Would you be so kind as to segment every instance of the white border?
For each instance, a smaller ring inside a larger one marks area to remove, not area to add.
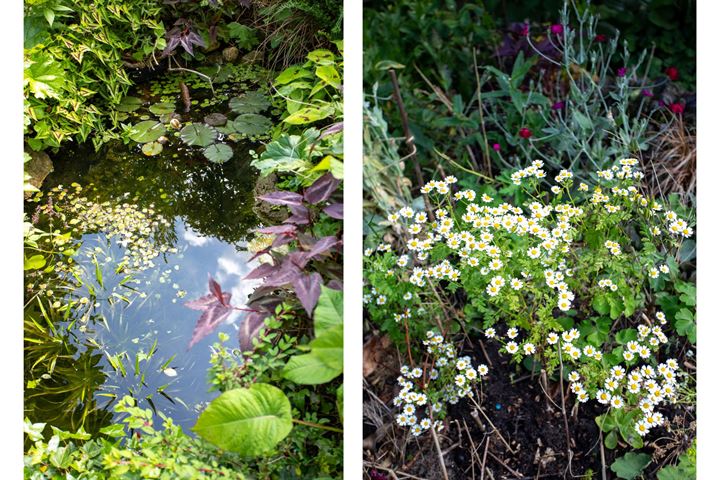
[[[362,346],[363,342],[362,295],[362,141],[362,70],[363,2],[356,0],[344,0],[344,45],[345,57],[344,80],[344,217],[344,389],[344,479],[362,478],[362,403],[363,399],[362,382]]]

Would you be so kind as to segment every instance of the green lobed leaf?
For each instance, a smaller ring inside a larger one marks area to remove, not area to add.
[[[232,121],[230,127],[236,132],[245,135],[253,136],[265,134],[272,127],[272,123],[268,118],[261,115],[250,113],[245,114],[241,114]]]
[[[180,132],[180,137],[182,141],[188,145],[206,147],[213,143],[217,137],[217,131],[213,128],[200,123],[191,123],[183,128]]]
[[[616,473],[619,478],[627,480],[632,480],[639,476],[651,460],[651,456],[645,453],[640,453],[628,452],[623,457],[616,459],[611,466],[611,470]]]
[[[206,147],[203,151],[204,156],[210,161],[214,163],[223,163],[231,159],[233,155],[233,151],[231,147],[226,144],[221,143],[217,143]]]

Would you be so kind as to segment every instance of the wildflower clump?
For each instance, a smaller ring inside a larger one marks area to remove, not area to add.
[[[441,425],[441,419],[445,417],[447,404],[457,404],[461,398],[474,396],[473,387],[488,374],[488,367],[482,363],[474,367],[469,356],[458,357],[455,347],[452,343],[446,342],[443,336],[429,330],[423,343],[429,356],[427,363],[423,367],[403,365],[398,381],[401,390],[392,403],[401,410],[396,416],[397,425],[409,427],[412,434],[418,436],[432,427],[438,429]]]

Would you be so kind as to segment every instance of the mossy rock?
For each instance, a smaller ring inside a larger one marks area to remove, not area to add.
[[[274,173],[267,176],[258,178],[253,191],[254,201],[253,211],[260,221],[267,225],[276,225],[281,223],[289,217],[289,212],[286,207],[273,205],[262,201],[256,197],[273,192],[278,190],[277,186],[278,178]]]
[[[30,175],[29,183],[39,189],[45,179],[54,169],[53,164],[48,154],[44,152],[37,152],[30,149],[25,151],[32,157],[24,166],[26,173]],[[28,197],[31,192],[26,192],[26,197]]]

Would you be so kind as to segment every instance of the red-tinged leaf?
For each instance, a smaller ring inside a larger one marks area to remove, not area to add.
[[[301,275],[301,269],[286,257],[286,260],[281,265],[279,269],[265,280],[264,286],[269,286],[280,287],[292,283],[295,279]]]
[[[233,311],[233,307],[224,305],[219,302],[216,302],[211,305],[203,312],[194,329],[192,335],[188,348],[189,348],[214,331],[229,315]]]
[[[321,237],[308,252],[308,260],[327,251],[334,247],[341,242],[334,236]]]
[[[271,247],[269,247],[255,253],[248,261],[249,262],[251,262],[261,256],[265,254],[266,254],[270,253]]]
[[[342,291],[343,289],[343,282],[337,279],[333,279],[328,282],[327,287],[335,290]]]
[[[327,173],[314,182],[311,186],[306,189],[304,193],[304,197],[306,201],[312,204],[317,204],[323,201],[326,201],[337,188],[339,184],[339,180],[335,179],[330,173]]]
[[[297,278],[293,283],[294,290],[298,298],[309,316],[312,316],[312,312],[316,305],[321,292],[322,278],[319,273],[314,272],[308,275],[303,275]]]
[[[343,203],[335,203],[324,208],[323,211],[329,216],[336,219],[343,220]]]
[[[276,266],[268,263],[264,263],[259,266],[252,271],[244,277],[244,280],[258,279],[262,279],[275,272],[279,268]]]
[[[221,287],[212,277],[209,273],[208,275],[209,285],[209,289],[210,293],[214,295],[220,304],[226,305]]]
[[[338,133],[342,131],[344,127],[343,122],[337,122],[323,129],[321,134],[318,138],[318,141],[330,135]]]
[[[303,200],[303,196],[299,194],[294,192],[282,191],[277,191],[262,195],[258,196],[257,198],[271,204],[276,205],[301,206]]]
[[[282,224],[284,225],[279,225],[273,226],[257,229],[255,231],[260,233],[269,234],[294,234],[297,229],[295,225]]]
[[[293,241],[295,239],[291,236],[285,235],[276,236],[271,245],[272,249],[289,243]]]
[[[270,314],[270,312],[264,311],[262,312],[252,312],[247,315],[243,321],[239,329],[239,346],[242,351],[249,351],[253,350],[253,339],[258,337],[265,326],[264,321]]]
[[[304,225],[310,223],[310,214],[308,208],[302,205],[294,205],[289,207],[293,215],[285,220],[284,223],[289,223],[299,225]]]
[[[297,266],[302,269],[306,266],[308,261],[309,261],[308,252],[295,251],[288,254],[286,258]]]
[[[229,316],[233,309],[230,304],[231,294],[227,292],[222,292],[221,286],[209,275],[209,289],[210,293],[196,300],[186,302],[185,306],[192,309],[204,311],[195,326],[188,348],[190,348],[195,344],[214,330],[224,320]]]

